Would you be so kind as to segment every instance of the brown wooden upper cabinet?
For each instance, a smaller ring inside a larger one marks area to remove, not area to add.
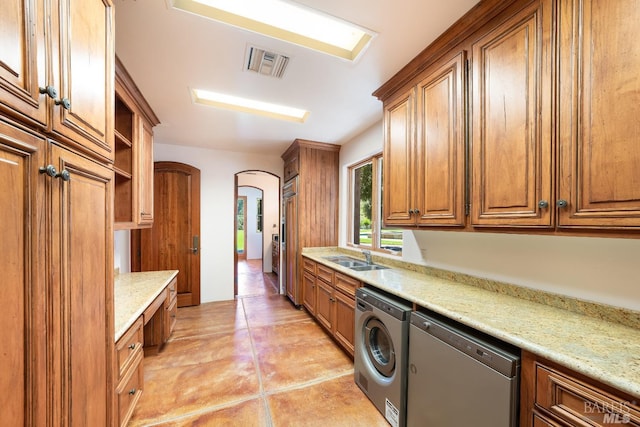
[[[151,227],[153,223],[154,166],[153,161],[153,127],[159,124],[159,120],[118,58],[116,56],[115,103],[115,161],[114,165],[115,179],[115,229],[134,229]]]
[[[386,142],[384,153],[384,205],[385,223],[389,225],[464,225],[465,151],[464,104],[465,82],[465,52],[460,52],[448,60],[428,70],[415,87],[403,93],[388,105],[384,109]]]
[[[551,77],[552,46],[551,41],[552,13],[550,0],[534,3],[508,19],[473,44],[472,150],[471,223],[475,226],[552,226],[552,190]]]
[[[639,37],[640,2],[629,0],[611,2],[604,0],[486,0],[478,4],[375,93],[384,103],[384,184],[383,213],[385,225],[406,227],[435,226],[464,226],[468,231],[477,228],[528,228],[552,231],[572,228],[629,231],[640,227],[640,145],[636,142],[640,129],[640,45],[631,41]]]
[[[640,36],[640,2],[633,0],[600,1],[592,0],[564,0],[559,3],[558,49],[558,135],[559,151],[558,202],[558,227],[640,227],[640,118],[640,44],[636,42]]]
[[[4,30],[0,43],[0,111],[33,125],[63,141],[68,145],[102,161],[111,161],[113,157],[113,136],[111,132],[113,77],[113,62],[105,59],[113,50],[112,26],[113,16],[112,2],[100,0],[75,1],[67,0],[35,0],[31,1],[3,0],[0,25]]]

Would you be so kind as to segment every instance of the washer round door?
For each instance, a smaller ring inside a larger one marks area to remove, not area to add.
[[[391,377],[394,373],[395,367],[395,352],[392,339],[385,325],[378,318],[371,318],[366,323],[364,329],[365,333],[364,342],[369,360],[380,374],[387,378]]]

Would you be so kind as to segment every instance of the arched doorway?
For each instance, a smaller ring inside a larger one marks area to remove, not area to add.
[[[247,242],[243,253],[251,259],[256,259],[259,253],[262,273],[278,273],[278,288],[281,289],[278,268],[279,262],[273,263],[272,248],[274,239],[279,246],[280,212],[280,178],[272,173],[256,170],[247,170],[235,174],[235,189],[236,209],[234,225],[235,234],[234,253],[234,297],[238,295],[238,268],[239,254],[238,250],[239,244],[239,216],[238,202],[242,196],[247,198],[244,208],[246,218],[243,225],[243,232]]]

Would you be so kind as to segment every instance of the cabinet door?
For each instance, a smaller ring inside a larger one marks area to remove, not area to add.
[[[59,31],[58,43],[53,43],[56,62],[53,68],[55,85],[58,89],[58,95],[62,102],[54,107],[52,127],[53,131],[63,136],[79,148],[87,150],[89,154],[96,155],[101,159],[113,160],[113,126],[114,57],[113,38],[113,9],[111,0],[86,0],[80,1],[58,0],[59,6],[56,14],[52,9],[52,17],[55,23],[54,29]]]
[[[2,28],[0,40],[0,110],[30,120],[43,127],[47,124],[47,114],[45,96],[39,93],[39,87],[47,87],[46,60],[45,25],[46,19],[44,11],[43,0],[0,0],[0,28]]]
[[[112,426],[113,372],[114,337],[113,300],[113,194],[112,185],[113,171],[54,145],[51,152],[52,163],[58,171],[70,173],[68,182],[60,178],[51,179],[52,197],[52,276],[55,280],[51,304],[53,360],[61,360],[57,373],[54,395],[60,395],[60,419],[67,420],[69,425]]]
[[[558,226],[617,227],[640,227],[640,144],[637,139],[640,132],[640,79],[637,74],[640,67],[640,44],[636,42],[640,34],[640,4],[634,0],[617,0],[613,2],[586,0],[561,0],[559,4],[559,114],[560,174],[559,199],[567,202],[566,206],[558,210]]]
[[[335,292],[335,313],[334,336],[337,341],[353,356],[354,354],[354,342],[355,320],[355,299],[352,298],[340,292]]]
[[[302,280],[303,285],[302,288],[302,292],[303,304],[307,310],[311,315],[315,315],[316,307],[316,289],[315,291],[316,283],[316,277],[304,270]]]
[[[487,34],[473,45],[473,132],[472,167],[473,171],[471,219],[474,226],[509,226],[552,227],[552,210],[549,206],[552,194],[552,152],[551,111],[552,92],[551,79],[552,51],[551,47],[552,13],[551,0],[542,0],[534,3]]]
[[[0,122],[0,180],[3,184],[0,193],[0,235],[2,239],[2,267],[3,283],[0,287],[0,300],[4,302],[0,315],[0,338],[4,351],[0,351],[0,401],[2,405],[2,424],[9,426],[46,425],[46,375],[47,371],[46,344],[46,284],[44,243],[46,238],[45,231],[45,177],[38,174],[38,168],[44,165],[43,140]]]
[[[321,325],[331,332],[333,325],[333,310],[334,308],[332,292],[333,294],[333,287],[321,280],[317,280],[316,285],[316,318]]]
[[[419,211],[417,218],[418,225],[464,225],[465,179],[464,72],[466,53],[462,52],[450,61],[432,72],[418,84],[417,107],[417,114],[419,126],[416,147],[417,168],[415,172],[417,193],[416,207]]]
[[[296,306],[300,304],[298,288],[298,246],[297,223],[298,219],[297,214],[297,196],[293,195],[285,199],[285,240],[286,249],[284,261],[285,261],[285,271],[286,291],[287,295]]]
[[[151,126],[145,121],[141,119],[140,132],[141,133],[136,151],[137,157],[137,172],[136,177],[138,180],[138,201],[139,205],[137,221],[139,225],[145,225],[149,226],[153,224],[154,165],[153,162],[153,132]]]
[[[412,89],[384,107],[384,124],[383,183],[383,217],[385,226],[398,225],[410,226],[415,225],[415,217],[409,212],[418,207],[414,206],[412,187],[413,155],[412,149],[414,141],[414,111],[415,93]]]

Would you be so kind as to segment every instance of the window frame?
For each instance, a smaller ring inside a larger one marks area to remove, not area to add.
[[[386,249],[380,247],[380,241],[381,231],[383,224],[381,208],[383,179],[382,174],[383,153],[379,152],[347,167],[348,175],[348,203],[347,246],[365,250],[369,250],[400,257],[403,251],[394,251]],[[354,231],[355,225],[354,220],[356,213],[354,212],[355,202],[354,198],[355,188],[355,171],[368,164],[372,164],[372,196],[371,205],[372,214],[371,223],[372,241],[371,245],[354,244]]]

